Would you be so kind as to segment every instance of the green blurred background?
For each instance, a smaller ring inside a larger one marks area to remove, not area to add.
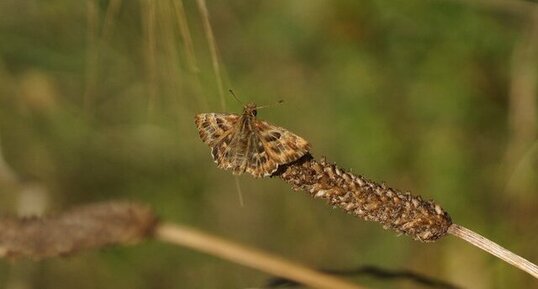
[[[225,91],[232,87],[242,100],[271,105],[284,98],[285,104],[259,111],[259,117],[287,128],[310,141],[315,157],[323,156],[372,179],[436,200],[450,213],[454,221],[479,232],[535,262],[538,261],[538,146],[536,140],[538,15],[531,1],[485,2],[407,0],[403,1],[338,0],[332,1],[209,1],[207,5],[219,55],[221,90],[214,71],[204,21],[196,1],[167,0],[153,1],[90,0],[76,1],[1,0],[0,5],[0,143],[3,156],[0,168],[0,213],[25,214],[61,211],[77,204],[114,199],[129,199],[150,203],[164,220],[190,225],[318,268],[347,269],[367,264],[390,269],[409,269],[469,288],[538,288],[537,282],[528,275],[451,236],[427,245],[382,229],[380,225],[359,220],[287,186],[278,179],[238,178],[244,199],[242,207],[233,175],[214,166],[207,146],[200,141],[193,122],[195,113],[220,111],[241,112],[241,106]],[[269,275],[200,253],[151,241],[131,247],[113,248],[35,263],[25,261],[0,263],[0,288],[244,288],[261,286]],[[418,288],[413,283],[380,281],[369,278],[354,278],[356,282],[374,288]]]

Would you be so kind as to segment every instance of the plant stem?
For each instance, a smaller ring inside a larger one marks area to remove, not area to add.
[[[334,277],[303,267],[303,266],[249,247],[243,246],[221,238],[207,234],[185,226],[166,223],[162,223],[156,229],[154,238],[167,242],[187,247],[240,264],[260,270],[278,276],[297,281],[313,288],[324,288],[355,289],[366,288],[346,282]]]
[[[475,232],[457,224],[452,224],[448,229],[448,233],[460,238],[485,251],[524,271],[530,274],[534,277],[538,279],[538,266],[516,254],[495,243]]]

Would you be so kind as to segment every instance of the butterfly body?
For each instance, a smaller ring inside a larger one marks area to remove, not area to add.
[[[283,128],[272,125],[256,118],[258,108],[252,102],[244,107],[242,114],[226,113],[204,113],[196,115],[195,122],[202,140],[211,147],[212,156],[218,167],[224,169],[231,170],[234,174],[239,175],[246,172],[255,177],[265,177],[270,176],[277,170],[278,166],[295,161],[307,153],[310,148],[307,141]]]

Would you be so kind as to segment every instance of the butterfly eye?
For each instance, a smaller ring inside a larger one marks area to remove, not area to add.
[[[256,116],[257,116],[257,111],[255,108],[252,112],[253,115]]]

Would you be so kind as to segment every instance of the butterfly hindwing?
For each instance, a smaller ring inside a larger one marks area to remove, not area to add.
[[[229,144],[220,159],[220,163],[218,165],[226,169],[231,169],[233,173],[237,175],[241,174],[245,171],[246,163],[246,158],[248,147],[248,136],[236,132],[232,136]]]
[[[256,129],[265,148],[267,155],[275,161],[278,165],[292,162],[298,159],[304,155],[309,151],[310,147],[307,141],[291,132],[283,128],[271,125],[264,121],[256,121],[255,124]]]
[[[269,176],[277,170],[278,164],[271,158],[269,156],[266,151],[266,148],[260,138],[258,133],[255,132],[250,135],[251,140],[248,152],[247,153],[247,161],[246,172],[247,172],[256,177],[264,177]]]

